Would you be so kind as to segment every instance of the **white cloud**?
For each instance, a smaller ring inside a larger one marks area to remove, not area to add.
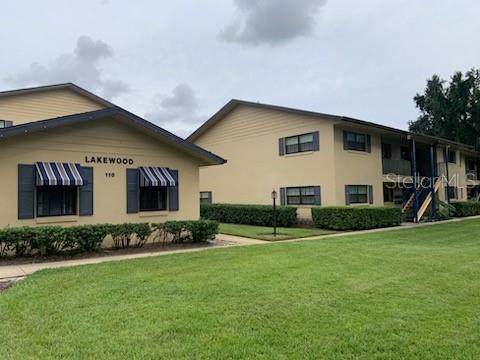
[[[267,44],[270,45],[279,45],[293,40],[299,37],[312,35],[314,30],[316,17],[321,7],[325,5],[327,0],[233,0],[238,10],[238,17],[219,34],[224,41],[255,45]]]
[[[145,114],[145,118],[158,124],[168,129],[173,130],[180,136],[186,136],[196,128],[201,121],[201,117],[198,112],[200,106],[199,101],[193,89],[186,83],[180,83],[172,91],[171,95],[160,95],[156,100],[156,104],[153,109]]]
[[[129,91],[129,86],[124,81],[118,80],[104,79],[102,71],[99,65],[103,59],[113,58],[113,49],[106,43],[100,40],[94,40],[87,36],[79,36],[76,46],[72,53],[67,53],[59,55],[49,65],[43,65],[36,62],[31,64],[28,70],[18,73],[5,79],[9,84],[19,86],[45,85],[66,82],[71,82],[89,89],[94,92],[99,93],[107,99],[111,99]]]

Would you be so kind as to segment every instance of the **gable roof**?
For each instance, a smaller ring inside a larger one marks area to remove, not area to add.
[[[156,125],[122,108],[112,105],[112,107],[94,111],[70,115],[27,123],[0,129],[0,141],[3,139],[57,128],[62,126],[83,123],[102,118],[112,117],[135,127],[140,130],[180,149],[204,161],[209,165],[224,164],[226,160],[198,146],[179,137]]]
[[[87,90],[76,85],[72,83],[60,83],[62,84],[57,84],[19,89],[3,91],[0,91],[0,98],[9,96],[27,94],[47,91],[68,89],[86,97],[93,101],[101,104],[106,107],[111,107],[115,106],[115,105],[99,96],[92,93]]]
[[[429,143],[439,143],[458,147],[470,152],[474,151],[474,147],[469,145],[452,141],[442,138],[428,135],[418,134],[403,130],[371,122],[344,116],[333,115],[324,113],[316,112],[281,106],[248,101],[236,99],[232,99],[189,136],[187,138],[188,141],[193,142],[217,123],[224,117],[236,108],[241,105],[263,109],[273,110],[295,114],[337,121],[341,121],[353,124],[371,127],[380,130],[405,136]]]

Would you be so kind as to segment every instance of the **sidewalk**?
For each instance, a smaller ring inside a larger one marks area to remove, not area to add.
[[[117,261],[167,255],[181,253],[197,252],[212,249],[224,248],[230,246],[244,246],[281,243],[325,239],[339,237],[391,231],[438,225],[450,222],[458,222],[471,219],[480,219],[480,216],[454,219],[436,223],[429,223],[415,224],[409,223],[394,227],[338,233],[318,236],[277,241],[266,241],[223,234],[217,235],[217,240],[224,243],[223,245],[217,245],[209,247],[161,251],[149,253],[119,255],[60,261],[50,262],[0,266],[0,282],[20,279],[39,270],[91,264],[104,263],[102,262]]]

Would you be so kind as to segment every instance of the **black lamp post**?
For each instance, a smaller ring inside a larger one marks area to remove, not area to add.
[[[273,234],[275,238],[277,234],[277,224],[276,205],[276,200],[277,194],[276,190],[274,190],[271,192],[271,196],[273,201]]]

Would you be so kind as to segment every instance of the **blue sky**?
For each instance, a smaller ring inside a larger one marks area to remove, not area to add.
[[[480,12],[479,1],[413,0],[390,1],[378,0],[353,1],[349,0],[180,0],[173,2],[159,1],[87,0],[80,2],[45,0],[41,2],[22,0],[2,4],[0,41],[2,48],[0,55],[0,86],[1,90],[66,81],[72,81],[182,136],[186,136],[230,99],[237,98],[354,117],[401,128],[417,116],[412,97],[424,88],[426,79],[435,73],[447,78],[454,72],[480,66],[480,47],[476,46],[480,25],[475,16]]]

